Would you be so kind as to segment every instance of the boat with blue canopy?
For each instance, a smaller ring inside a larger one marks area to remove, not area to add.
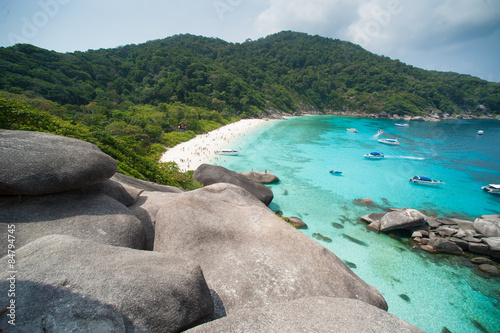
[[[381,152],[372,152],[364,155],[365,158],[376,159],[380,159],[384,158],[384,154]]]
[[[418,176],[414,176],[410,178],[410,180],[412,183],[425,185],[436,185],[445,184],[443,181],[439,180],[434,180],[430,178],[426,177]]]

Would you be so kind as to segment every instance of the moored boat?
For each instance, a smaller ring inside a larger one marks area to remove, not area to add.
[[[332,174],[338,175],[342,174],[342,171],[335,170],[331,170],[329,171],[331,175]]]
[[[434,180],[430,178],[426,177],[418,176],[414,176],[410,178],[410,180],[411,182],[416,184],[431,185],[436,185],[445,184],[443,181],[439,180]]]
[[[500,184],[490,184],[486,186],[483,186],[482,188],[483,190],[489,193],[494,194],[500,195]]]
[[[358,130],[354,128],[347,128],[347,131],[349,131],[353,133],[358,133]]]
[[[364,155],[365,158],[376,159],[380,159],[384,158],[384,154],[381,152],[372,152]]]
[[[379,139],[378,142],[391,145],[400,145],[400,144],[397,139]]]
[[[409,127],[409,124],[407,123],[396,123],[395,126],[404,127]]]
[[[217,154],[221,155],[225,155],[229,156],[238,155],[239,153],[239,151],[231,149],[223,149],[219,151],[217,151]]]
[[[483,135],[484,133],[484,131],[482,130],[480,130],[476,133],[479,135]]]

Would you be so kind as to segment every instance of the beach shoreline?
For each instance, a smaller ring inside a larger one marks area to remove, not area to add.
[[[228,124],[210,132],[205,134],[201,134],[190,140],[179,144],[170,148],[162,155],[160,162],[175,162],[179,167],[180,171],[185,172],[191,170],[195,170],[201,165],[217,158],[217,151],[224,149],[235,149],[235,147],[231,147],[235,140],[243,137],[266,123],[268,119],[243,119],[234,123]]]

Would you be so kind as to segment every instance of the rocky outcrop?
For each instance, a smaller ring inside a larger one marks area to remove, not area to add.
[[[219,176],[219,181],[232,180],[238,185],[219,183],[191,192],[152,183],[115,173],[116,163],[94,146],[83,142],[39,133],[17,132],[10,136],[19,139],[0,142],[0,148],[9,152],[9,161],[16,165],[29,162],[26,168],[11,169],[0,177],[0,191],[9,188],[0,199],[0,242],[16,249],[15,273],[0,270],[0,289],[8,291],[10,274],[16,274],[16,317],[16,328],[23,332],[46,331],[70,331],[82,327],[93,332],[177,332],[200,324],[200,320],[218,318],[255,307],[268,307],[270,313],[282,307],[283,302],[297,301],[302,313],[311,318],[332,309],[355,307],[362,308],[367,315],[361,320],[353,309],[344,312],[337,320],[347,327],[358,321],[357,327],[375,327],[384,329],[393,325],[406,329],[405,323],[379,309],[387,309],[387,304],[379,292],[356,276],[339,258],[319,244],[297,231],[265,206],[272,200],[272,192],[263,185],[253,182],[244,176],[224,171],[208,172],[208,176]],[[16,161],[15,147],[21,148],[20,139],[39,138],[23,147]],[[37,151],[61,163],[50,170],[51,163]],[[47,142],[55,142],[58,157],[49,151]],[[3,315],[0,319],[0,327],[8,327],[9,316]],[[7,293],[0,293],[0,304],[9,304]],[[8,267],[9,255],[0,259],[2,267]],[[34,184],[33,179],[43,179],[42,184]],[[0,255],[4,255],[9,247],[3,246]],[[26,169],[32,177],[26,181]],[[6,237],[15,233],[15,241]],[[299,324],[290,322],[291,329]],[[332,320],[324,326],[334,325]]]
[[[102,152],[94,145],[83,141],[40,132],[35,132],[0,130],[0,179],[0,195],[37,195],[61,192],[88,186],[105,181],[115,174],[118,165],[115,160]]]
[[[229,332],[233,333],[244,332],[384,332],[417,333],[423,331],[393,315],[378,308],[357,300],[341,298],[321,297],[307,297],[301,299],[268,305],[264,307],[238,310],[224,318],[198,326],[187,331],[191,333],[199,332],[208,333]]]
[[[0,201],[0,241],[7,245],[7,231],[10,224],[18,226],[15,233],[16,246],[20,247],[43,236],[54,234],[68,235],[83,239],[92,240],[104,244],[127,247],[138,249],[144,249],[145,243],[145,233],[140,221],[131,212],[128,208],[114,199],[104,194],[75,194],[62,193],[43,196],[3,197]],[[0,255],[5,255],[8,247],[0,247]]]
[[[61,332],[72,331],[76,328],[94,332],[176,332],[186,328],[212,313],[213,309],[213,302],[200,267],[193,261],[170,254],[135,250],[111,246],[60,235],[54,235],[41,238],[17,250],[16,255],[16,267],[21,271],[15,284],[16,318],[16,329],[20,332]],[[7,291],[10,275],[5,269],[0,272],[0,288]],[[0,294],[0,304],[10,304],[6,292]],[[7,323],[8,317],[0,316],[0,327],[11,327]],[[7,267],[7,256],[1,260],[2,267]]]
[[[438,252],[450,254],[459,255],[465,251],[490,256],[494,258],[500,258],[500,237],[494,236],[499,232],[500,218],[498,215],[490,215],[477,218],[474,222],[460,219],[440,217],[434,218],[428,218],[429,226],[428,230],[419,231],[422,235],[415,234],[411,236],[416,242],[426,246],[426,250],[432,252]]]
[[[273,194],[271,190],[265,186],[261,184],[235,172],[219,166],[215,166],[206,164],[203,164],[197,168],[193,174],[193,179],[194,179],[206,186],[218,183],[228,183],[242,187],[256,197],[265,204],[269,205],[273,198]]]
[[[272,183],[279,182],[279,178],[274,174],[267,171],[248,171],[244,172],[236,172],[252,180],[262,184],[267,184]]]
[[[368,223],[367,228],[379,232],[387,232],[393,230],[408,230],[412,232],[411,237],[414,241],[420,244],[420,248],[428,252],[436,252],[457,255],[462,255],[464,251],[486,255],[496,258],[500,258],[500,237],[495,236],[500,230],[500,214],[482,216],[473,222],[461,219],[444,217],[428,217],[418,210],[408,208],[404,208],[400,210],[395,210],[388,213],[371,213],[361,217],[361,220]]]
[[[191,258],[199,263],[202,268],[208,284],[220,297],[227,313],[246,308],[266,306],[273,303],[284,302],[310,296],[322,296],[357,299],[386,310],[388,305],[378,291],[357,277],[339,258],[319,244],[296,230],[278,217],[261,202],[241,187],[226,184],[217,184],[187,193],[165,204],[157,214],[157,219],[154,250]]]

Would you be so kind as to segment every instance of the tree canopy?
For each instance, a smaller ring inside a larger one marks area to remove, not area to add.
[[[158,105],[162,103],[170,104],[176,102],[217,112],[223,117],[232,116],[249,117],[269,108],[290,112],[300,110],[305,106],[320,110],[356,110],[364,112],[385,112],[415,115],[425,113],[431,108],[453,113],[475,110],[477,105],[483,104],[491,113],[500,113],[500,85],[467,75],[423,70],[386,57],[373,54],[352,43],[329,38],[287,31],[256,40],[239,43],[229,43],[219,39],[188,35],[179,35],[138,45],[128,45],[116,48],[62,54],[23,44],[0,49],[0,69],[3,74],[0,80],[0,89],[10,92],[37,95],[64,105],[85,106],[92,102],[106,109],[114,109],[123,103]]]

